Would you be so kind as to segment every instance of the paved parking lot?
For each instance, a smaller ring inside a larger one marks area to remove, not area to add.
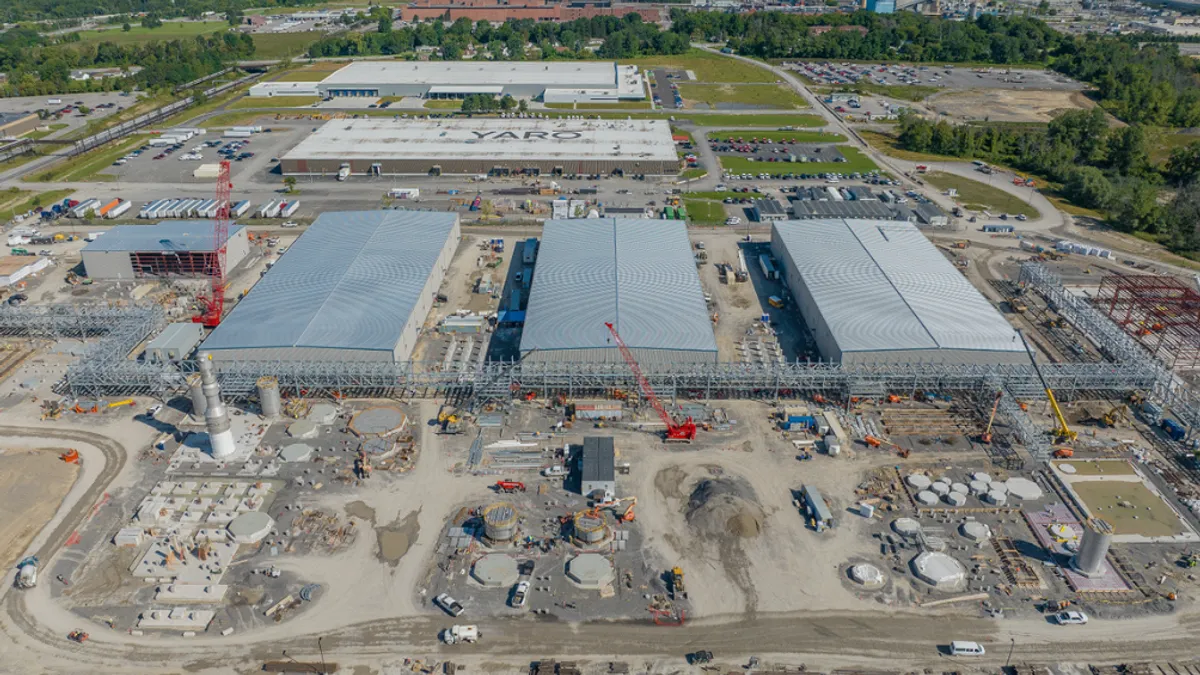
[[[820,85],[850,85],[862,82],[881,85],[917,85],[953,89],[965,89],[980,88],[1003,89],[1080,90],[1084,88],[1083,84],[1049,70],[1015,69],[996,67],[976,68],[948,65],[821,63],[805,62],[784,64],[785,68],[795,71]]]
[[[668,109],[683,109],[683,101],[676,86],[679,82],[690,82],[687,71],[663,68],[652,69],[651,91],[655,106]]]
[[[101,93],[67,94],[43,96],[0,98],[0,112],[14,113],[33,112],[43,109],[53,112],[68,106],[72,107],[72,112],[47,119],[44,124],[67,124],[68,127],[52,135],[66,134],[90,121],[102,119],[136,103],[135,95],[122,96],[120,92]],[[92,110],[88,116],[80,115],[75,108],[81,103]],[[50,104],[50,100],[58,100],[62,103]],[[110,104],[114,107],[108,108],[99,107]]]
[[[843,162],[845,158],[836,144],[793,143],[779,142],[751,142],[752,138],[738,137],[731,142],[726,139],[719,141],[710,141],[710,148],[719,155],[728,155],[752,158],[760,162],[798,161],[803,162]],[[743,142],[738,142],[738,138],[742,138]]]
[[[281,184],[282,176],[270,173],[277,163],[271,161],[301,140],[302,134],[292,127],[282,127],[269,133],[254,134],[250,139],[237,139],[223,138],[220,131],[211,131],[184,143],[180,149],[167,154],[164,148],[152,148],[143,144],[141,155],[135,156],[128,155],[124,164],[106,167],[101,173],[114,176],[117,181],[140,183],[212,183],[212,178],[193,178],[193,171],[203,164],[217,162],[225,158],[219,151],[240,140],[242,146],[231,158],[232,177],[236,185],[249,182]],[[218,143],[220,147],[210,147],[208,143]]]

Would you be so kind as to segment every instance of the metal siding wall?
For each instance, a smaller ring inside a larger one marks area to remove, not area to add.
[[[513,171],[529,168],[539,169],[543,174],[549,174],[557,167],[562,167],[565,173],[608,174],[618,169],[628,174],[674,175],[679,172],[679,163],[631,160],[589,161],[556,159],[544,160],[521,160],[506,158],[462,160],[412,159],[397,160],[384,158],[363,160],[296,159],[281,159],[281,172],[285,175],[305,175],[335,177],[343,162],[350,163],[355,174],[365,174],[373,163],[381,164],[383,175],[413,176],[426,175],[434,165],[440,166],[443,174],[452,175],[486,174],[494,167],[503,167]]]
[[[249,252],[249,247],[247,234],[249,228],[243,228],[228,238],[226,249],[227,249],[225,271],[226,274],[235,269],[245,259]]]
[[[787,247],[780,237],[776,226],[772,224],[772,235],[771,248],[773,256],[783,264],[784,281],[791,292],[804,321],[817,344],[818,350],[822,358],[828,361],[839,361],[843,359],[843,355],[818,306],[804,282]]]
[[[82,258],[87,275],[94,279],[131,279],[135,278],[130,258],[129,252],[123,251],[83,251]]]

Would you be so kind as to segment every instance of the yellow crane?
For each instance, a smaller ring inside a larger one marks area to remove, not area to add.
[[[1055,397],[1053,392],[1038,365],[1034,353],[1019,328],[1017,332],[1022,342],[1047,396],[1056,420],[1057,426],[1052,432],[1057,442],[1068,442],[1076,440],[1078,434],[1070,428]]]

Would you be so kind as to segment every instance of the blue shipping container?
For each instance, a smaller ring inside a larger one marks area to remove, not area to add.
[[[1186,433],[1185,429],[1177,422],[1169,418],[1164,418],[1161,423],[1161,426],[1172,439],[1178,441],[1182,440],[1185,437]]]

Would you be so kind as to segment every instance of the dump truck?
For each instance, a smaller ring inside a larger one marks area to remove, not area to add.
[[[453,645],[461,642],[474,643],[479,639],[480,635],[477,625],[455,625],[442,631],[441,636],[442,642],[448,645]]]

